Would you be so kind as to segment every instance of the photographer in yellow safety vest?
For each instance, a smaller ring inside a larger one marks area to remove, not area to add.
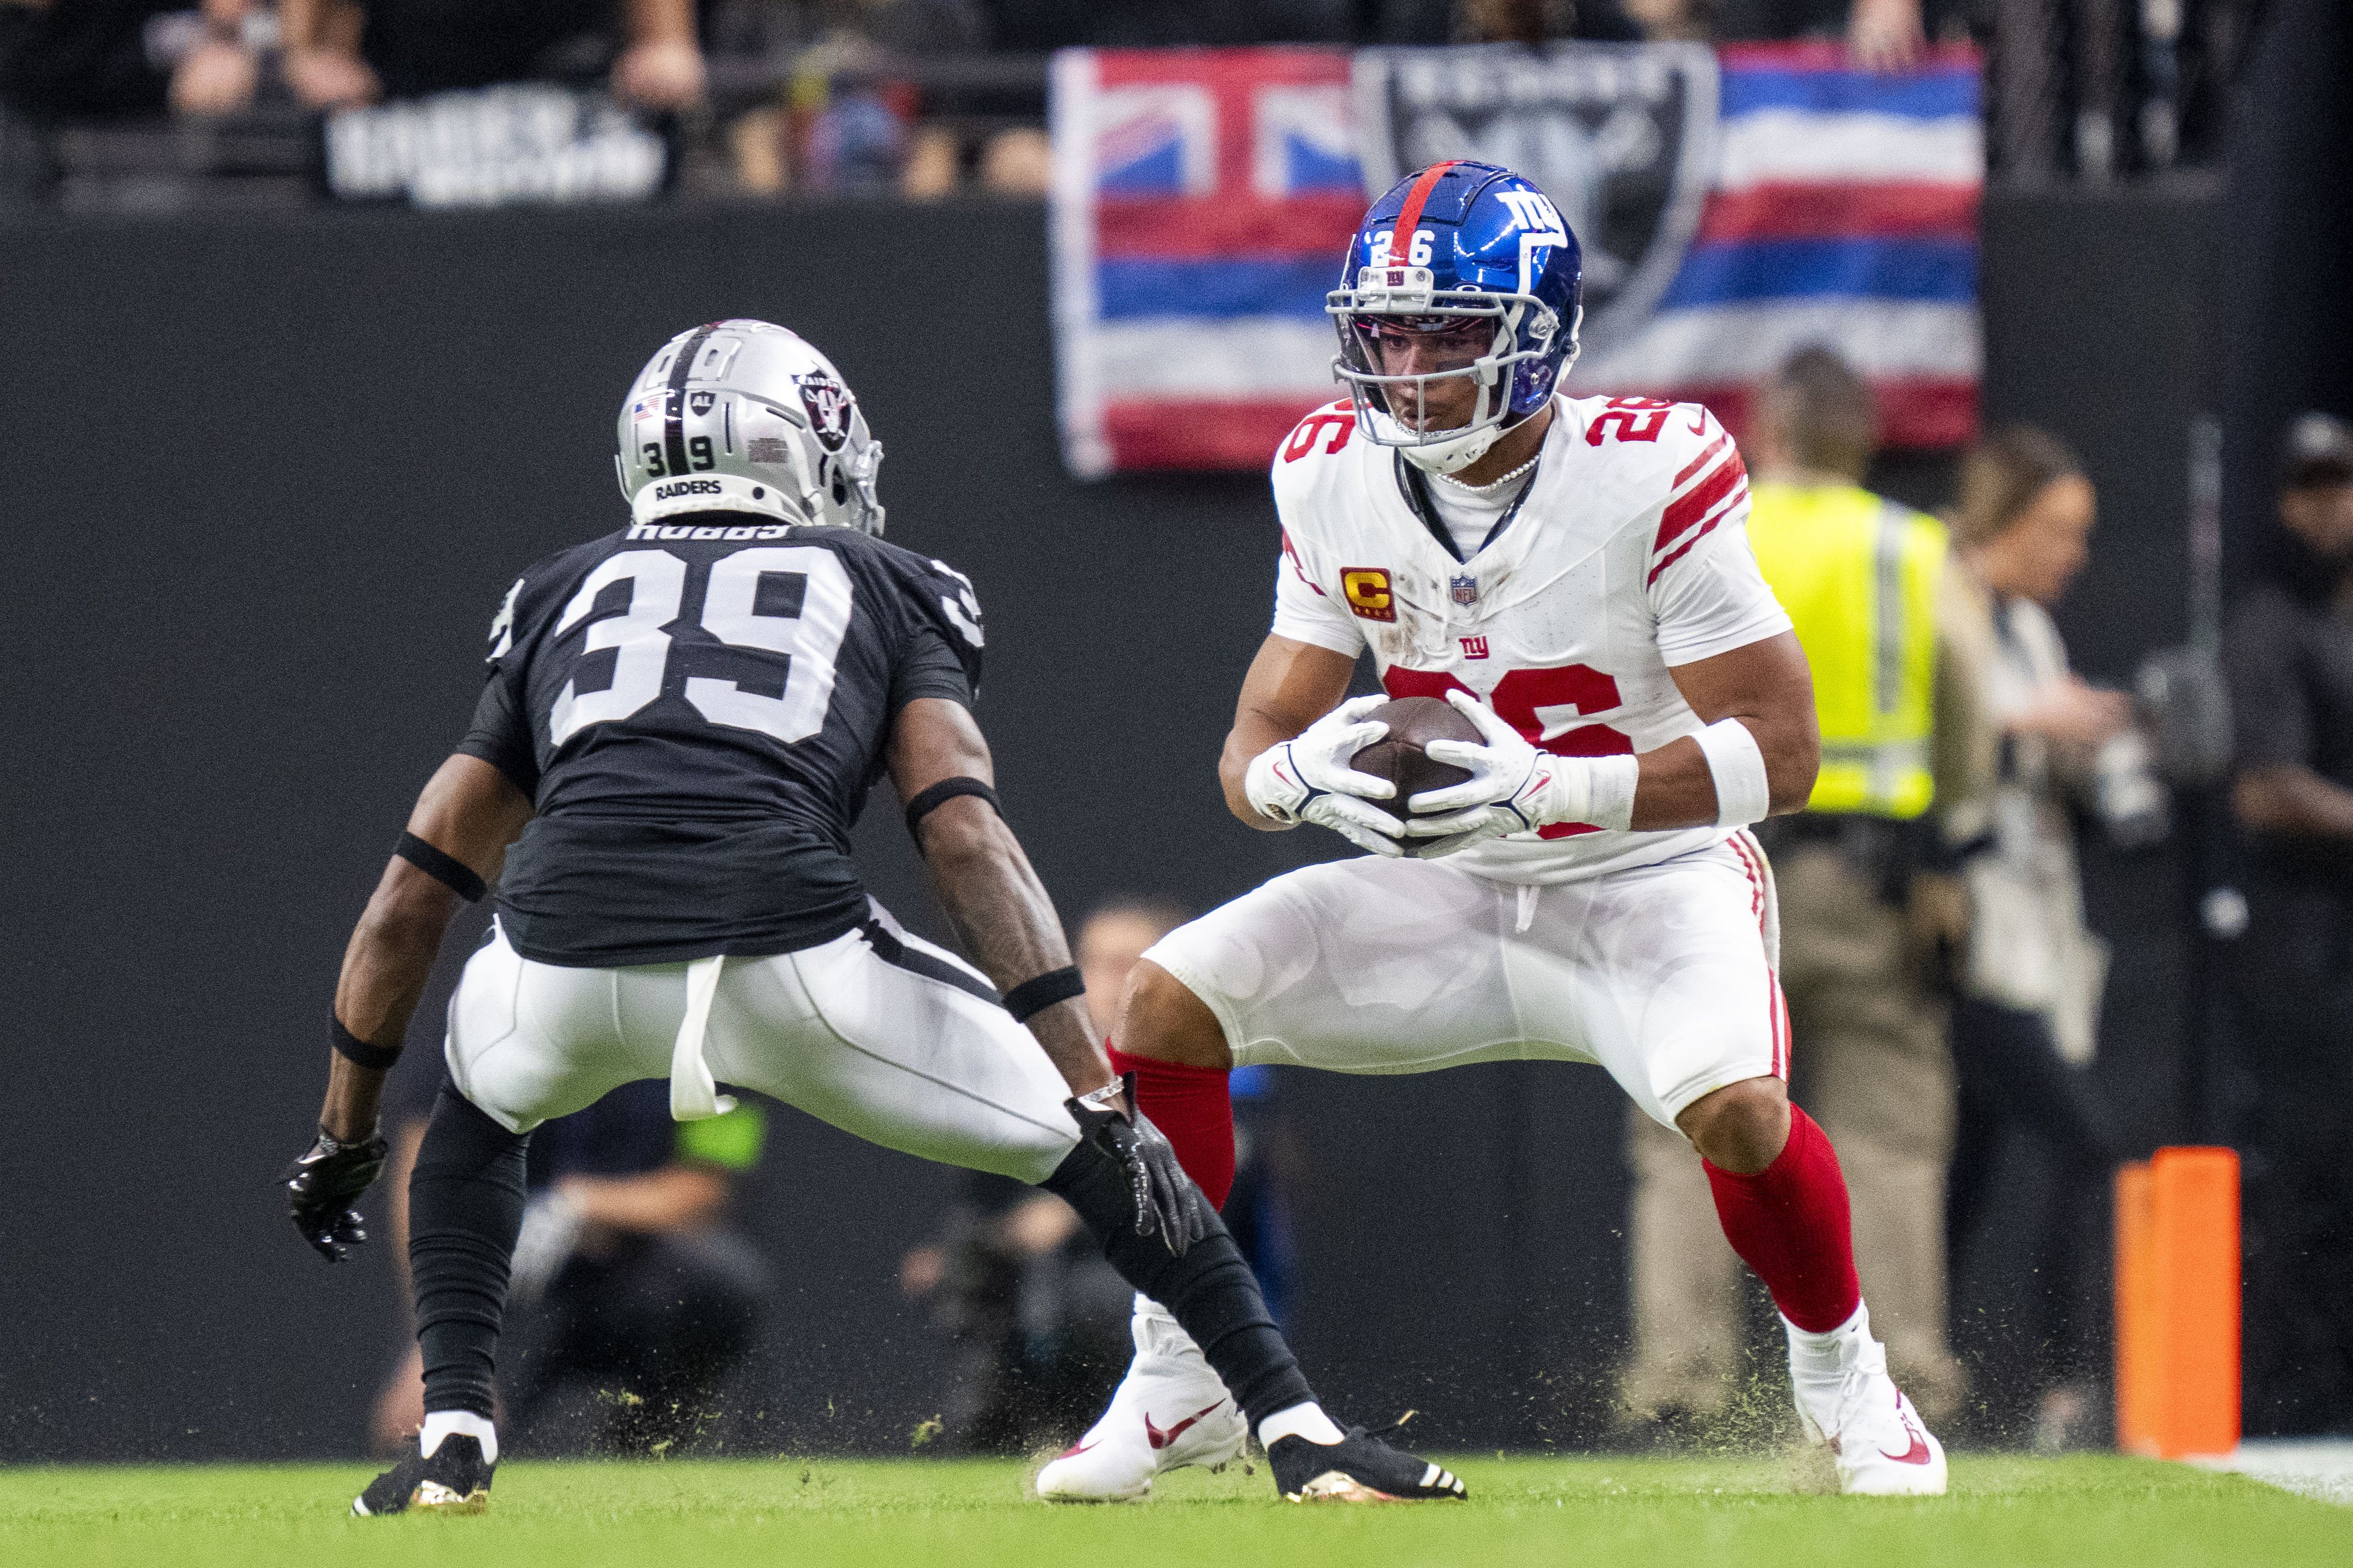
[[[1802,350],[1757,390],[1743,446],[1753,479],[1748,536],[1764,574],[1791,617],[1812,668],[1823,761],[1807,812],[1757,825],[1773,862],[1781,914],[1781,979],[1790,1013],[1795,1094],[1829,1134],[1850,1177],[1856,1265],[1894,1372],[1932,1426],[1955,1413],[1965,1386],[1946,1339],[1945,1184],[1956,1119],[1948,1037],[1947,952],[1966,930],[1966,906],[1934,810],[1989,787],[1996,742],[1978,696],[1985,640],[1949,568],[1944,524],[1860,488],[1878,440],[1870,388],[1828,349]],[[1728,1403],[1743,1344],[1737,1261],[1710,1227],[1709,1194],[1681,1139],[1638,1116],[1630,1120],[1634,1346],[1622,1389],[1627,1413],[1676,1427],[1704,1427]]]

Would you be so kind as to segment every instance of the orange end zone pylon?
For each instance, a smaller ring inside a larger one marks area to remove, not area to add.
[[[2241,1421],[2239,1161],[2227,1148],[2176,1147],[2158,1150],[2152,1161],[2120,1168],[2116,1189],[2116,1387],[2118,1447],[2127,1451],[2168,1458],[2230,1454],[2238,1446]]]

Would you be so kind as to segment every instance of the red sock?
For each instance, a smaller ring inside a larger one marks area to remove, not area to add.
[[[1114,1073],[1135,1073],[1137,1108],[1169,1139],[1181,1164],[1214,1206],[1221,1211],[1235,1181],[1235,1143],[1228,1071],[1173,1064],[1128,1055],[1113,1047],[1109,1053]]]
[[[1764,1281],[1781,1312],[1802,1331],[1818,1333],[1835,1329],[1852,1317],[1862,1300],[1852,1250],[1849,1196],[1835,1153],[1823,1131],[1801,1110],[1792,1105],[1789,1134],[1784,1150],[1766,1170],[1750,1175],[1734,1174],[1703,1160],[1725,1235],[1735,1250]]]

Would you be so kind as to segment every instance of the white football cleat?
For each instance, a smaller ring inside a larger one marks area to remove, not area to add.
[[[1859,1307],[1854,1318],[1831,1336],[1806,1336],[1819,1348],[1814,1356],[1836,1355],[1838,1369],[1834,1376],[1805,1375],[1799,1365],[1798,1332],[1791,1325],[1793,1381],[1798,1410],[1808,1436],[1831,1447],[1842,1494],[1879,1496],[1939,1496],[1947,1489],[1947,1466],[1943,1447],[1886,1372],[1884,1347],[1870,1334],[1866,1311]]]
[[[1148,1312],[1140,1309],[1131,1323],[1136,1355],[1104,1414],[1084,1436],[1040,1470],[1035,1485],[1040,1500],[1060,1502],[1110,1502],[1137,1500],[1148,1495],[1157,1474],[1186,1466],[1219,1467],[1241,1456],[1248,1437],[1248,1423],[1190,1337],[1155,1304]]]

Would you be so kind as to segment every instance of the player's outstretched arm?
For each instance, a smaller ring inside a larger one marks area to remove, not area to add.
[[[1072,958],[1052,902],[1015,835],[989,801],[976,795],[954,795],[923,813],[913,827],[939,898],[967,956],[1008,998],[1027,982],[1071,969]],[[963,704],[944,699],[917,699],[901,710],[891,736],[889,767],[902,805],[913,803],[935,785],[964,778],[994,786],[993,759],[976,722]],[[1081,994],[1073,994],[1029,1014],[1025,1021],[1075,1095],[1090,1095],[1113,1078],[1103,1047],[1092,1036]]]
[[[532,801],[494,767],[470,755],[450,756],[427,784],[408,820],[403,853],[392,857],[348,943],[332,1009],[337,1034],[316,1144],[287,1174],[290,1213],[306,1240],[332,1261],[365,1235],[350,1205],[380,1172],[385,1149],[376,1126],[383,1083],[421,994],[450,916],[461,898],[455,885],[471,879],[473,895],[499,874],[505,850],[533,813]]]
[[[1132,1088],[1114,1079],[1104,1048],[1092,1031],[1062,928],[1049,896],[993,801],[993,761],[979,729],[963,704],[944,699],[917,699],[902,709],[891,736],[890,768],[940,900],[968,956],[1004,994],[1007,1009],[1028,1026],[1073,1093],[1067,1104],[1082,1139],[1116,1161],[1127,1174],[1137,1235],[1158,1234],[1172,1253],[1182,1256],[1210,1226],[1207,1201],[1186,1174],[1166,1139],[1133,1105]]]

